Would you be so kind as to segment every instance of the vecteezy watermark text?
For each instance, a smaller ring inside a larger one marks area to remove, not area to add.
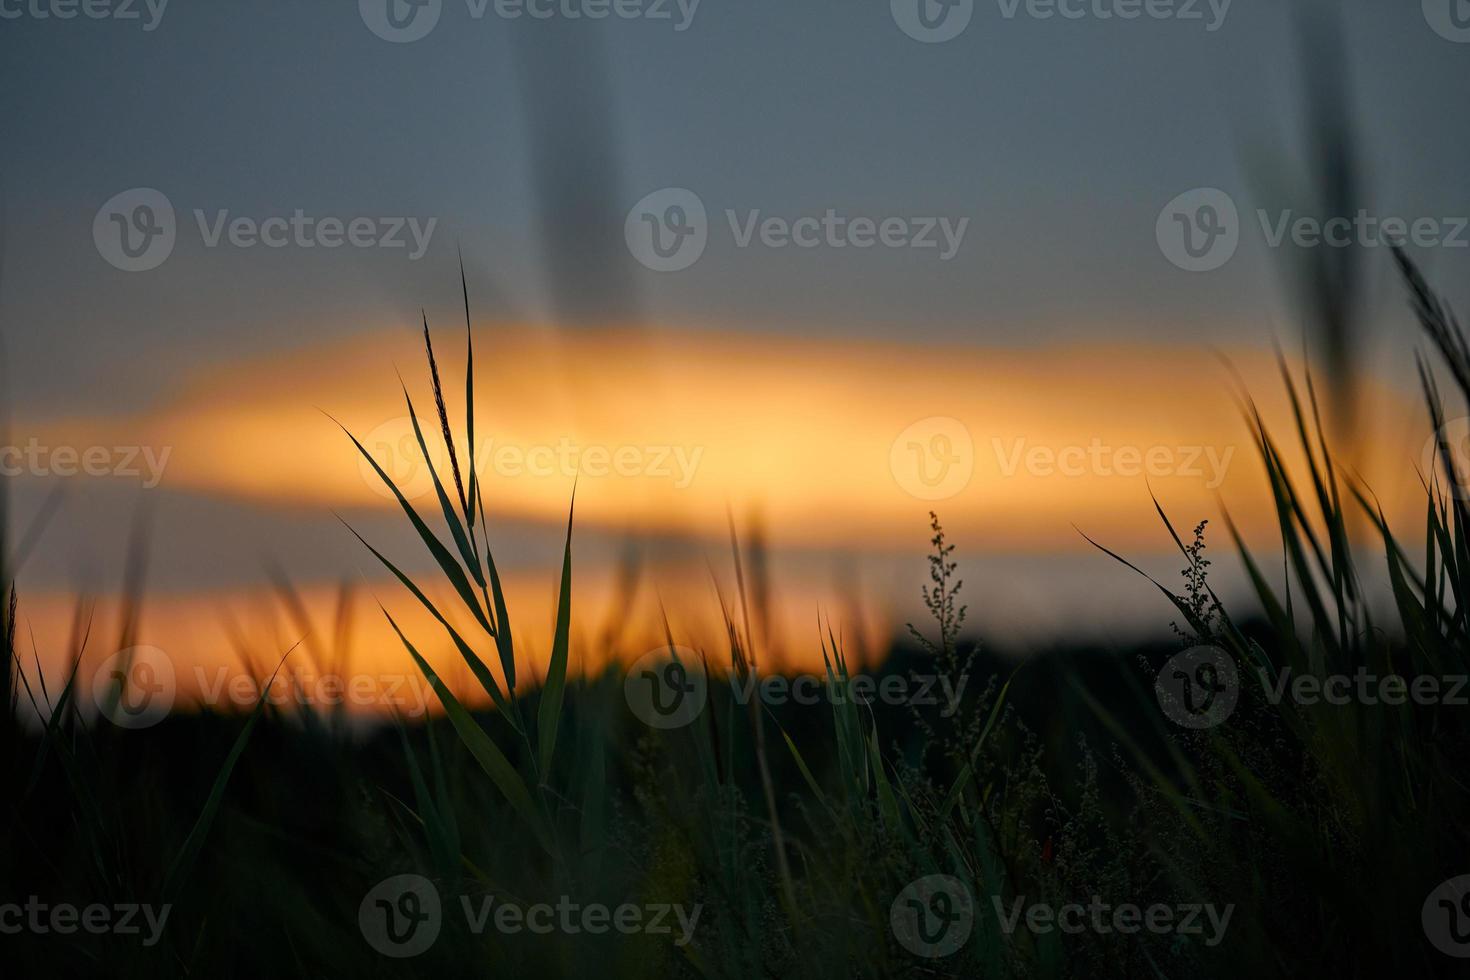
[[[1140,476],[1204,478],[1206,488],[1215,489],[1222,484],[1235,450],[1234,446],[1225,447],[1222,451],[1213,446],[1112,446],[1095,437],[1086,445],[1052,446],[1029,446],[1024,438],[1014,439],[1008,449],[1002,439],[994,438],[992,444],[1002,476],[1013,477],[1023,469],[1028,475],[1043,477],[1058,475],[1066,477],[1136,477]]]
[[[763,214],[758,208],[742,212],[727,208],[724,213],[737,248],[748,248],[754,243],[773,249],[792,247],[807,249],[821,247],[862,249],[877,246],[894,249],[939,249],[939,260],[948,261],[958,253],[970,221],[968,217],[953,219],[943,216],[902,217],[892,216],[880,218],[850,217],[828,207],[820,216],[810,215],[793,218]]]
[[[1273,212],[1261,207],[1254,212],[1265,246],[1275,249],[1289,245],[1298,248],[1377,248],[1412,244],[1420,248],[1470,248],[1470,216],[1382,216],[1362,207],[1352,214],[1321,216],[1284,209]],[[1242,222],[1233,198],[1219,188],[1192,188],[1174,198],[1161,210],[1156,221],[1156,237],[1160,250],[1171,263],[1187,271],[1204,272],[1221,268],[1233,257],[1242,236]]]
[[[819,214],[785,216],[768,214],[760,209],[727,209],[723,212],[735,248],[804,249],[907,249],[936,252],[940,262],[953,259],[961,248],[970,221],[969,217],[927,216],[872,216],[853,215],[828,207]],[[645,267],[660,272],[680,271],[693,265],[705,251],[711,229],[703,201],[690,189],[670,187],[647,194],[631,208],[624,222],[625,241],[631,254]]]
[[[200,240],[204,248],[269,249],[293,248],[330,250],[340,248],[404,250],[411,262],[425,255],[438,222],[437,217],[313,215],[298,207],[288,215],[250,216],[219,208],[211,211],[197,208],[192,211]],[[172,202],[162,192],[152,188],[132,188],[113,196],[99,208],[93,223],[93,241],[101,257],[122,271],[139,272],[156,268],[169,258],[178,239],[178,223]]]
[[[0,934],[15,935],[24,932],[40,934],[73,935],[80,931],[95,935],[143,936],[141,945],[151,948],[159,941],[173,906],[169,904],[156,905],[135,903],[93,903],[81,906],[69,903],[45,903],[37,895],[30,895],[23,904],[18,902],[0,903]]]
[[[1205,31],[1213,33],[1222,26],[1233,0],[996,0],[1002,15],[1007,20],[1013,20],[1020,14],[1035,20],[1065,19],[1073,21],[1091,19],[1102,21],[1147,19],[1202,23]]]
[[[410,718],[424,717],[431,703],[430,689],[421,675],[389,672],[344,674],[303,669],[282,670],[268,679],[222,666],[211,668],[196,664],[190,672],[198,704],[216,708],[228,705],[245,711],[262,702],[272,707],[333,708],[341,707],[389,709]],[[107,658],[93,671],[91,693],[100,715],[121,728],[136,729],[151,727],[164,719],[177,702],[180,672],[171,657],[159,648],[145,645],[127,648]]]
[[[1233,0],[995,0],[1002,20],[1011,21],[1023,16],[1032,20],[1098,21],[1171,20],[1202,25],[1207,33],[1213,33],[1222,27]],[[941,43],[958,37],[969,25],[973,17],[976,0],[890,0],[890,11],[895,24],[912,39],[925,43]]]
[[[216,248],[223,241],[234,247],[245,249],[261,246],[274,249],[287,247],[332,249],[345,245],[356,248],[409,249],[407,258],[413,262],[425,254],[438,219],[410,217],[356,217],[345,219],[332,216],[320,217],[308,215],[303,209],[296,208],[289,217],[275,216],[263,218],[235,215],[226,209],[215,210],[211,216],[200,208],[193,211],[205,247]]]
[[[1296,213],[1288,208],[1271,215],[1266,209],[1258,209],[1256,215],[1266,242],[1272,248],[1279,248],[1288,240],[1297,247],[1310,248],[1322,245],[1335,248],[1357,246],[1369,248],[1411,244],[1421,248],[1443,247],[1454,248],[1470,247],[1470,238],[1465,235],[1470,218],[1449,216],[1407,218],[1396,216],[1377,216],[1362,208],[1352,216],[1323,217]]]
[[[92,20],[142,21],[141,27],[144,32],[152,32],[158,27],[170,0],[0,0],[0,20],[16,20],[23,19],[68,21],[81,17]]]
[[[1200,936],[1207,947],[1217,946],[1223,939],[1235,908],[1232,903],[1219,908],[1212,903],[1186,903],[1175,905],[1155,903],[1144,906],[1129,902],[1111,903],[1094,894],[1087,903],[1073,902],[1056,905],[1044,902],[1027,903],[1025,896],[1018,896],[1006,907],[1000,896],[992,896],[991,901],[1002,931],[1009,936],[1023,925],[1030,933],[1042,935],[1057,931],[1068,934],[1096,933],[1105,935],[1110,933],[1133,934],[1145,932],[1161,935]]]
[[[1439,704],[1456,707],[1470,706],[1466,691],[1470,675],[1419,675],[1412,678],[1397,674],[1378,674],[1361,667],[1353,674],[1331,674],[1324,676],[1308,674],[1295,675],[1288,665],[1273,679],[1265,668],[1256,668],[1266,699],[1275,706],[1290,698],[1293,703],[1306,706],[1324,704],[1341,706],[1354,703],[1368,705]]]
[[[80,475],[99,477],[141,478],[143,487],[149,489],[159,486],[172,451],[172,446],[155,447],[151,446],[47,446],[33,436],[23,445],[0,446],[0,476],[74,477]]]
[[[938,674],[891,674],[880,678],[860,673],[842,677],[807,674],[758,676],[753,672],[741,677],[732,672],[726,678],[732,699],[743,707],[757,701],[769,707],[850,703],[937,708],[941,717],[951,717],[958,709],[969,679],[967,673],[955,678]],[[644,654],[629,667],[624,684],[625,698],[632,713],[651,728],[670,729],[688,725],[699,716],[708,700],[708,683],[699,654],[686,648],[659,647]]]
[[[636,934],[671,935],[673,945],[683,947],[692,940],[703,906],[697,903],[690,907],[678,903],[624,904],[613,907],[599,903],[580,904],[563,894],[555,904],[545,903],[522,904],[502,901],[497,904],[494,896],[483,896],[477,903],[467,896],[461,896],[460,902],[471,931],[479,935],[492,921],[496,931],[505,934],[525,932],[546,936],[554,932],[572,935],[583,933],[598,935],[614,931],[626,935]]]
[[[1023,929],[1039,936],[1059,931],[1066,934],[1133,934],[1144,932],[1160,935],[1199,936],[1207,947],[1217,946],[1223,939],[1235,908],[1232,903],[1219,908],[1212,903],[1157,903],[1112,902],[1095,893],[1089,900],[1058,903],[1028,902],[1023,894],[1006,903],[1000,895],[989,896],[1001,932],[1008,937]],[[934,960],[954,954],[967,942],[974,926],[975,907],[970,891],[958,877],[935,873],[911,882],[896,897],[890,908],[890,925],[899,944],[916,955]]]
[[[1299,674],[1289,665],[1275,672],[1259,665],[1254,669],[1265,701],[1275,707],[1287,702],[1303,707],[1361,705],[1365,706],[1438,705],[1449,707],[1470,707],[1470,675],[1459,674],[1406,676],[1394,673],[1381,674],[1360,665],[1354,673]],[[1157,673],[1155,691],[1165,715],[1183,728],[1209,729],[1224,722],[1234,711],[1241,693],[1241,675],[1234,658],[1221,648],[1203,644],[1173,655]]]
[[[259,678],[220,667],[208,672],[202,667],[195,666],[194,678],[202,703],[212,706],[227,704],[246,709],[262,700],[270,706],[373,707],[389,707],[410,718],[422,717],[428,710],[430,689],[421,676],[387,672],[376,674],[358,673],[347,675],[330,672],[293,671],[289,676],[278,674],[273,680],[263,684]]]
[[[500,934],[568,935],[641,934],[672,937],[673,946],[684,947],[693,939],[704,906],[698,902],[689,907],[681,903],[608,904],[579,902],[565,894],[553,902],[527,903],[503,900],[493,895],[475,897],[460,895],[458,903],[468,931],[478,936],[492,928]],[[431,880],[416,874],[403,874],[386,879],[368,891],[359,906],[359,927],[368,944],[386,957],[405,958],[421,954],[435,942],[443,924],[443,903],[436,887]]]
[[[624,20],[646,20],[658,23],[671,23],[675,33],[686,31],[691,25],[700,0],[465,0],[466,11],[471,21],[480,22],[490,13],[503,20],[568,21],[617,19]],[[425,38],[437,25],[443,12],[444,0],[358,0],[359,13],[363,22],[375,36],[393,43],[410,43]]]
[[[677,490],[685,490],[693,483],[704,454],[704,447],[667,444],[618,444],[583,443],[563,436],[555,442],[525,444],[491,438],[479,442],[473,455],[477,473],[510,479],[527,478],[601,479],[613,478],[667,481]],[[432,492],[434,481],[410,419],[405,416],[388,420],[370,431],[361,442],[373,460],[359,459],[361,477],[373,491],[392,500],[393,496],[371,464],[376,463],[408,500]],[[435,433],[427,433],[434,471],[443,480],[451,465],[442,442],[430,443]]]

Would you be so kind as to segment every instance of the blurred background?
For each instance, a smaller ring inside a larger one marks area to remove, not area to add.
[[[1240,402],[1288,424],[1276,354],[1331,381],[1337,445],[1395,516],[1416,514],[1430,424],[1415,399],[1415,327],[1382,239],[1389,218],[1451,304],[1464,306],[1470,201],[1459,112],[1470,92],[1470,36],[1452,4],[1184,4],[1091,4],[675,2],[208,4],[175,1],[64,17],[46,5],[0,7],[4,266],[0,294],[12,532],[36,531],[18,572],[23,623],[48,669],[65,661],[79,601],[117,622],[131,536],[148,599],[131,635],[184,663],[233,663],[242,648],[264,653],[350,618],[360,663],[404,663],[370,596],[416,623],[412,604],[341,523],[340,516],[411,573],[433,564],[334,420],[354,433],[421,507],[437,507],[415,453],[397,373],[431,419],[421,320],[433,328],[451,419],[464,413],[464,274],[475,346],[477,458],[521,650],[545,658],[566,516],[576,481],[574,666],[637,655],[662,638],[661,604],[681,643],[715,642],[734,583],[729,528],[762,546],[768,656],[789,664],[816,662],[819,616],[876,658],[905,620],[919,618],[932,508],[960,550],[973,628],[1017,649],[1074,637],[1121,645],[1165,629],[1173,609],[1088,544],[1081,531],[1168,580],[1180,565],[1149,495],[1183,528],[1205,519],[1225,552],[1224,512],[1269,556],[1276,526]],[[1225,597],[1243,587],[1236,561],[1225,558],[1211,574]],[[1340,241],[1319,226],[1363,212]]]

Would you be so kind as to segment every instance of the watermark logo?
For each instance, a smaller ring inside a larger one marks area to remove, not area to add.
[[[1155,691],[1164,714],[1172,721],[1184,728],[1199,730],[1213,727],[1225,721],[1234,710],[1240,694],[1239,673],[1233,658],[1218,647],[1204,645],[1190,648],[1172,656],[1157,674]]]
[[[381,497],[392,500],[396,498],[392,490],[383,481],[374,468],[374,462],[387,475],[406,499],[413,500],[433,490],[433,477],[415,433],[411,419],[407,416],[400,416],[378,425],[360,441],[373,462],[358,453],[359,472],[365,484]],[[431,430],[424,435],[433,467],[443,481],[450,471],[447,452],[437,432]]]
[[[708,238],[708,220],[703,201],[689,189],[671,187],[652,192],[640,199],[628,213],[624,228],[625,241],[630,252],[638,262],[653,271],[664,272],[680,271],[693,265],[704,252]]]
[[[163,193],[153,188],[139,187],[120,192],[103,204],[94,218],[93,229],[94,243],[100,255],[110,264],[123,271],[132,272],[148,271],[161,265],[173,251],[177,234],[176,218],[171,202]]]
[[[674,33],[681,33],[689,29],[701,0],[464,0],[465,11],[471,21],[483,21],[490,12],[502,20],[528,19],[543,22],[553,20],[575,21],[604,19],[663,21],[672,22]],[[393,43],[407,43],[423,39],[438,25],[444,0],[359,0],[359,12],[364,23],[374,35]]]
[[[890,925],[896,939],[907,950],[917,956],[934,959],[949,956],[961,948],[969,939],[974,923],[973,899],[961,880],[949,875],[934,874],[913,881],[900,892],[890,907]]]
[[[806,673],[759,675],[752,671],[741,675],[732,670],[727,676],[731,698],[742,707],[758,702],[768,707],[857,704],[866,706],[876,702],[891,706],[937,709],[940,717],[950,718],[958,711],[970,676],[964,672],[956,679],[944,674],[889,674],[880,678],[863,673],[839,676]],[[633,713],[651,727],[670,730],[693,722],[707,702],[707,679],[696,653],[676,646],[677,657],[670,657],[666,647],[650,651],[633,664],[625,678],[625,697]]]
[[[1156,240],[1163,255],[1177,267],[1190,272],[1212,271],[1225,265],[1235,253],[1240,240],[1240,224],[1238,212],[1233,199],[1219,188],[1194,188],[1176,196],[1161,210],[1156,221]]]
[[[933,251],[943,263],[958,255],[970,223],[969,217],[884,215],[878,216],[852,215],[830,207],[819,213],[786,216],[770,214],[760,209],[727,209],[723,211],[732,246],[740,251],[754,247],[773,250],[802,249],[865,250],[875,248]],[[643,197],[625,218],[624,235],[629,250],[643,266],[659,272],[681,271],[692,265],[703,253],[713,230],[701,198],[684,188],[668,188]]]
[[[1427,938],[1441,953],[1458,958],[1470,958],[1470,875],[1461,875],[1447,880],[1434,889],[1425,900],[1421,912],[1421,922]]]
[[[1448,485],[1446,489],[1457,499],[1470,499],[1470,417],[1463,416],[1448,420],[1426,439],[1421,455],[1421,471],[1428,479],[1431,474],[1441,471],[1444,457],[1439,450],[1442,441],[1448,452],[1448,463],[1453,471],[1446,474]]]
[[[1462,43],[1470,43],[1470,0],[1422,0],[1422,12],[1429,26],[1440,36],[1453,42]]]
[[[1412,244],[1418,248],[1470,248],[1470,217],[1449,215],[1408,217],[1375,214],[1363,207],[1350,214],[1315,215],[1286,208],[1272,212],[1260,207],[1254,211],[1263,244],[1274,250],[1289,246],[1304,249],[1325,247],[1374,249]],[[1156,235],[1163,254],[1175,265],[1189,271],[1203,272],[1220,268],[1235,254],[1243,230],[1238,211],[1231,197],[1216,188],[1201,188],[1179,195],[1162,210],[1156,224]]]
[[[359,0],[359,13],[364,23],[373,34],[386,41],[394,43],[407,43],[420,40],[433,30],[440,18],[443,0]]]
[[[673,936],[673,945],[681,947],[691,942],[703,909],[702,904],[654,903],[639,905],[626,903],[613,907],[600,903],[581,903],[564,894],[555,901],[524,905],[487,895],[477,899],[461,894],[458,903],[467,930],[478,937],[491,928],[507,936],[527,932],[537,935],[589,933],[597,936],[614,931],[624,935],[639,933],[658,936]],[[440,894],[430,880],[418,874],[404,874],[385,879],[369,891],[360,903],[358,919],[361,933],[372,948],[385,956],[402,959],[420,955],[431,947],[441,932],[445,914]]]
[[[704,709],[708,696],[708,683],[699,654],[689,649],[675,646],[653,649],[632,664],[624,680],[625,700],[633,714],[650,727],[665,730],[682,727],[694,721]]]
[[[384,879],[364,896],[359,908],[358,921],[362,934],[370,946],[383,955],[394,958],[406,958],[416,956],[428,950],[438,938],[442,925],[442,909],[440,895],[431,880],[416,874],[403,874]]]
[[[890,0],[890,9],[894,21],[901,30],[912,39],[924,43],[941,43],[955,38],[967,28],[973,15],[974,0]]]
[[[164,719],[172,708],[176,695],[176,678],[172,660],[163,650],[152,646],[135,646],[123,650],[106,659],[94,672],[92,679],[92,697],[101,714],[117,726],[128,729],[145,729]]]
[[[263,218],[234,214],[228,209],[216,209],[212,214],[196,207],[192,213],[203,248],[214,249],[223,246],[239,249],[267,248],[334,249],[342,247],[404,249],[410,262],[424,257],[439,219],[402,216],[357,216],[349,218],[310,215],[298,207],[288,215],[274,215]],[[105,261],[127,272],[144,272],[158,267],[172,254],[178,235],[178,224],[172,204],[164,194],[152,188],[134,188],[114,196],[100,208],[93,222],[94,243]]]
[[[967,427],[957,419],[945,416],[932,416],[915,422],[900,432],[891,444],[889,459],[891,473],[900,488],[918,499],[929,501],[943,500],[957,495],[967,487],[973,475],[975,458],[974,442]]]

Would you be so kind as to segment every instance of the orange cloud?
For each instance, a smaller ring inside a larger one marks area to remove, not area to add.
[[[1165,541],[1148,495],[1153,490],[1182,529],[1226,507],[1265,554],[1275,543],[1275,517],[1228,371],[1206,352],[1103,345],[1029,350],[923,346],[708,332],[568,331],[497,325],[476,329],[476,456],[492,521],[562,524],[576,478],[578,527],[692,536],[725,555],[728,514],[757,516],[772,547],[832,555],[907,555],[921,576],[927,511],[935,508],[965,552],[1045,553],[1087,548],[1079,528],[1122,550],[1157,550]],[[439,438],[418,336],[391,330],[201,372],[134,418],[69,418],[16,428],[44,445],[167,447],[165,486],[285,508],[353,510],[396,507],[326,411],[351,429],[428,515],[438,510],[415,449],[393,366],[406,371],[431,448]],[[329,639],[337,598],[332,586],[303,584],[304,623],[274,604],[267,589],[149,595],[143,639],[166,648],[179,664],[181,699],[196,701],[222,670],[241,676],[243,650],[259,668],[306,635],[290,664],[308,674],[333,669]],[[725,655],[722,617],[708,565],[654,554],[635,595],[623,594],[615,567],[584,562],[575,570],[575,668],[594,670],[662,643],[662,611],[667,609],[678,641]],[[816,616],[830,616],[858,651],[881,652],[917,582],[868,581],[830,584],[776,561],[764,648],[769,666],[819,669]],[[1363,428],[1341,459],[1374,488],[1390,514],[1417,521],[1422,498],[1416,473],[1428,427],[1413,400],[1379,385],[1359,390]],[[519,650],[533,677],[543,672],[553,613],[554,569],[504,568]],[[1300,470],[1277,363],[1265,352],[1237,351],[1229,359]],[[359,596],[363,627],[349,670],[372,677],[414,677],[410,663],[365,596]],[[463,694],[474,688],[435,624],[391,582],[369,582]],[[72,597],[32,592],[24,603],[52,676],[62,668]],[[464,400],[462,338],[445,329],[438,354],[451,418],[460,430]],[[1118,576],[1068,600],[1069,610],[1101,621],[1134,584]],[[1027,588],[991,568],[985,598],[1005,602],[987,618],[1014,612]],[[89,665],[112,652],[115,638],[98,635]],[[435,463],[455,494],[441,445]],[[723,601],[735,605],[733,582],[724,581]]]
[[[727,508],[763,514],[774,542],[907,549],[918,518],[932,506],[956,532],[973,532],[997,549],[1049,550],[1079,545],[1073,526],[1106,532],[1121,543],[1156,534],[1148,486],[1184,521],[1215,515],[1221,498],[1246,528],[1268,532],[1273,520],[1252,445],[1222,366],[1206,352],[1103,345],[1030,350],[939,347],[707,332],[554,331],[521,326],[477,329],[477,453],[488,506],[499,517],[551,522],[563,520],[577,473],[579,523],[722,535]],[[124,419],[75,419],[39,427],[44,438],[60,442],[140,442],[171,447],[165,485],[281,505],[344,509],[393,506],[326,411],[355,433],[422,506],[436,506],[412,439],[393,365],[406,372],[431,447],[439,438],[418,340],[409,330],[353,338],[202,373],[142,416]],[[1366,428],[1348,456],[1390,506],[1417,493],[1413,470],[1428,432],[1417,405],[1387,388],[1363,387]],[[1291,424],[1276,365],[1267,354],[1243,350],[1230,358],[1285,443]],[[463,411],[462,337],[443,329],[438,352],[452,419],[458,427]],[[450,483],[443,447],[435,449],[441,474]]]

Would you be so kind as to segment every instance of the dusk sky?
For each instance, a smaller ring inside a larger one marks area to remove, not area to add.
[[[589,977],[636,980],[1464,977],[1470,957],[1470,558],[1470,0],[0,0],[0,788],[0,961],[10,977]]]
[[[23,527],[55,484],[68,487],[60,512],[19,578],[40,630],[47,615],[64,626],[76,588],[114,589],[132,513],[151,511],[158,630],[194,643],[217,608],[263,587],[268,562],[322,595],[364,570],[381,596],[391,589],[333,515],[342,512],[411,565],[425,561],[326,413],[365,437],[404,415],[394,369],[429,413],[417,323],[425,309],[449,379],[463,367],[458,255],[462,251],[476,330],[482,432],[518,447],[590,444],[684,455],[688,475],[582,478],[578,550],[595,597],[629,535],[682,569],[678,586],[698,590],[725,558],[725,514],[762,521],[792,587],[786,616],[806,629],[856,575],[873,629],[890,630],[916,602],[931,505],[955,528],[984,629],[1049,629],[1041,595],[1072,590],[1080,614],[1163,627],[1170,612],[1122,568],[1110,576],[1077,527],[1145,556],[1165,553],[1143,474],[1003,472],[1026,447],[1195,447],[1196,467],[1149,480],[1183,525],[1214,514],[1218,496],[1260,528],[1259,471],[1215,351],[1227,353],[1263,406],[1282,408],[1270,343],[1301,352],[1304,328],[1290,276],[1302,249],[1267,242],[1282,215],[1320,216],[1309,145],[1304,56],[1330,57],[1332,40],[1260,0],[1150,6],[1170,16],[1101,17],[1114,3],[1062,3],[1072,18],[1035,4],[977,3],[957,36],[926,44],[903,30],[902,2],[645,2],[634,19],[509,18],[463,0],[394,9],[436,21],[421,39],[389,41],[385,4],[138,3],[136,19],[35,16],[38,0],[0,0],[4,265],[0,301],[11,444],[168,448],[157,478],[22,476],[12,521]],[[1434,219],[1439,238],[1413,254],[1453,303],[1468,300],[1464,110],[1470,90],[1470,44],[1427,3],[1336,3],[1347,72],[1333,77],[1351,109],[1366,209],[1377,218]],[[1430,430],[1412,402],[1414,327],[1384,248],[1366,250],[1363,339],[1371,422],[1358,456],[1398,493]],[[486,481],[497,538],[526,594],[547,601],[572,479],[561,473]],[[1218,188],[1238,210],[1237,251],[1218,268],[1188,272],[1165,253],[1166,204],[1198,188]],[[958,418],[972,440],[972,474],[953,492],[927,499],[908,488],[890,451],[910,425]],[[705,210],[703,252],[684,269],[649,269],[627,244],[646,214],[668,219],[666,188],[688,190]],[[99,236],[134,218],[139,187],[157,191],[172,210],[173,249],[155,267],[128,272],[106,256]],[[798,222],[833,215],[806,247],[786,242]],[[360,218],[362,244],[330,241]],[[888,218],[895,238],[918,246],[872,243]],[[450,412],[462,411],[462,384],[449,381]],[[986,553],[1023,554],[991,570]]]

